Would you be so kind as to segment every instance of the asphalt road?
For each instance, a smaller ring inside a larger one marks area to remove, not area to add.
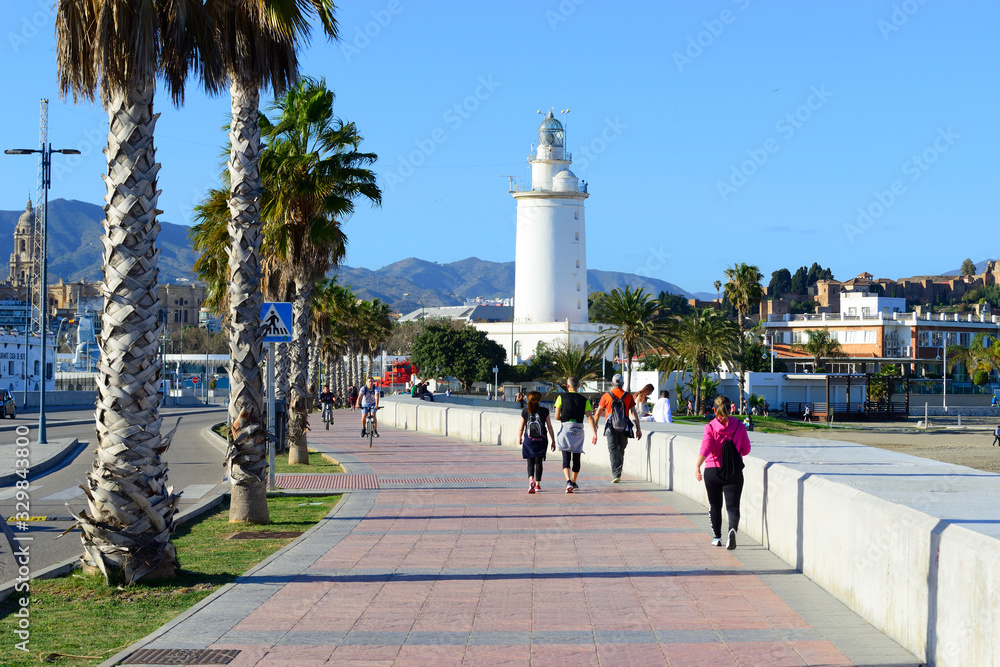
[[[77,511],[87,508],[86,497],[80,487],[93,464],[96,445],[93,407],[84,410],[48,413],[46,424],[48,441],[76,437],[82,444],[61,466],[31,481],[30,515],[48,517],[47,521],[31,521],[28,534],[34,537],[31,548],[31,570],[36,571],[82,554],[79,530],[54,539],[73,523],[65,505]],[[211,426],[227,419],[225,409],[220,406],[210,406],[192,414],[184,414],[170,446],[164,456],[168,466],[168,483],[182,493],[179,507],[181,511],[197,503],[222,485],[225,478],[224,459],[224,443],[208,438],[207,431]],[[27,425],[36,433],[37,413],[19,413],[15,420],[0,420],[0,426]],[[0,510],[6,518],[15,512],[14,489],[2,489],[0,493]],[[191,408],[167,408],[162,410],[164,433],[174,427],[177,417],[171,417],[171,413],[190,412]],[[4,431],[0,436],[16,437],[12,431]],[[78,424],[82,420],[88,420],[88,424]],[[78,422],[72,426],[65,422]]]

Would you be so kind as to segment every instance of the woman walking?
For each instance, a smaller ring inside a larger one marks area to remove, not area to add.
[[[705,426],[704,433],[696,468],[696,480],[705,482],[710,508],[710,519],[714,537],[711,546],[722,546],[721,533],[721,516],[723,497],[728,511],[729,527],[726,548],[731,550],[736,548],[736,537],[740,516],[740,499],[744,482],[742,468],[726,480],[719,478],[723,460],[723,445],[728,441],[732,441],[741,458],[750,452],[751,447],[745,425],[738,419],[730,418],[731,402],[726,396],[720,396],[715,399],[714,406],[715,418]],[[700,469],[705,463],[704,478]]]
[[[558,395],[554,406],[556,419],[561,422],[560,429],[555,440],[557,447],[562,453],[563,472],[566,479],[566,493],[572,493],[578,489],[577,481],[581,466],[581,456],[584,444],[584,429],[583,422],[585,418],[589,419],[593,433],[593,444],[597,442],[597,426],[590,401],[584,396],[577,393],[580,385],[579,378],[570,376],[567,380],[567,393]]]
[[[540,405],[541,395],[538,391],[532,391],[527,394],[527,404],[521,414],[522,419],[519,431],[518,438],[522,443],[522,457],[527,460],[527,466],[529,482],[529,495],[541,490],[540,485],[547,446],[550,441],[552,450],[555,451],[555,437],[548,409]]]

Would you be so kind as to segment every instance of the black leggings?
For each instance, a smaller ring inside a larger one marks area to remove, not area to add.
[[[729,520],[729,529],[738,530],[740,515],[740,501],[744,480],[742,472],[724,485],[718,477],[719,467],[706,467],[703,475],[710,506],[710,518],[714,537],[721,538],[721,524],[722,502],[724,496]]]
[[[527,468],[528,476],[532,478],[535,482],[540,482],[543,471],[543,465],[544,457],[527,458]]]
[[[581,466],[581,453],[575,452],[563,451],[562,454],[563,464],[563,468],[566,469],[570,468],[572,459],[572,472],[579,473]]]

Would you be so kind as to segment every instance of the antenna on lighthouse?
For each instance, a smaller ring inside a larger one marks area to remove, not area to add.
[[[564,118],[563,122],[564,134],[568,128],[568,114],[571,110],[568,108],[561,110]],[[564,141],[564,145],[566,145],[565,143]]]
[[[504,177],[509,179],[509,193],[514,192],[514,187],[513,178],[519,178],[519,176],[511,175],[498,175],[498,177]]]

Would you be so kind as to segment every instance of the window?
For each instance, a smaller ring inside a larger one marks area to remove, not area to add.
[[[579,282],[577,282],[576,287],[576,291],[581,291],[581,283]]]
[[[918,334],[918,347],[930,347],[930,332],[924,331],[920,331]]]
[[[863,307],[862,310],[862,317],[866,317],[870,316],[871,312],[871,308],[869,307]]]
[[[575,241],[579,241],[580,237],[580,235],[579,231],[576,231],[575,234]]]
[[[574,213],[574,219],[577,220],[579,219],[579,213],[580,212],[576,211]]]
[[[34,361],[34,366],[33,375],[37,376],[38,374],[39,376],[40,366],[40,362],[37,360]]]
[[[517,340],[514,344],[514,355],[516,356],[520,356],[521,354],[521,342]]]
[[[15,374],[15,361],[11,360],[8,365],[8,374],[12,376]]]
[[[188,312],[186,309],[183,313],[183,322],[186,323],[188,322]]]
[[[942,346],[943,342],[943,336],[941,331],[931,332],[931,345],[934,347],[938,347]]]
[[[959,333],[958,336],[958,344],[964,347],[969,347],[971,340],[971,333]],[[989,338],[987,337],[985,341],[989,345]]]
[[[808,341],[808,335],[803,331],[792,331],[792,344],[801,344]]]
[[[848,312],[848,316],[855,316],[857,315],[857,311],[856,307],[849,307]]]
[[[581,300],[578,299],[577,304],[577,308],[580,309],[581,309]]]
[[[578,258],[576,261],[576,268],[580,268],[581,264],[580,260]]]
[[[53,364],[49,363],[46,363],[46,380],[51,380],[53,377]]]

